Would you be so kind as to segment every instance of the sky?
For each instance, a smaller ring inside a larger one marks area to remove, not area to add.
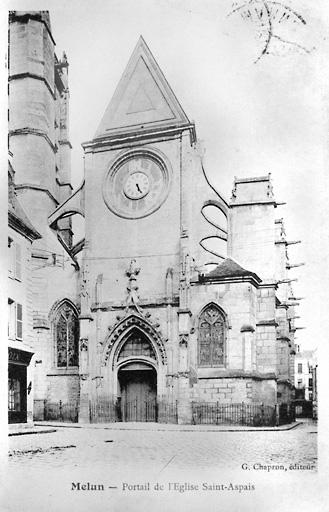
[[[306,263],[290,272],[291,279],[298,278],[294,286],[295,297],[304,297],[297,313],[301,317],[296,325],[306,328],[298,331],[296,342],[306,349],[314,348],[327,338],[325,322],[326,310],[325,278],[327,280],[328,242],[325,221],[328,215],[326,178],[328,163],[328,102],[326,64],[328,52],[327,31],[329,12],[323,0],[287,0],[282,3],[266,0],[271,9],[271,25],[257,17],[265,3],[259,0],[234,2],[230,0],[143,0],[45,1],[18,0],[8,4],[8,8],[23,9],[46,9],[50,11],[52,29],[58,58],[65,49],[69,62],[70,109],[70,139],[72,143],[72,178],[75,188],[81,182],[83,174],[83,154],[81,143],[92,139],[104,112],[140,35],[144,38],[190,120],[195,122],[197,135],[205,150],[205,168],[210,181],[226,199],[230,198],[234,177],[260,176],[271,173],[276,201],[288,203],[277,208],[277,218],[284,217],[288,240],[302,240],[302,244],[289,246],[290,263]],[[268,53],[263,53],[270,34]]]

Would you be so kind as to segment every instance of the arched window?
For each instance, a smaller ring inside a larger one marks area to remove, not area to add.
[[[220,309],[213,304],[209,304],[202,312],[199,318],[198,333],[199,366],[210,367],[214,367],[223,366],[225,363],[225,337],[226,333],[224,316]]]
[[[118,356],[118,361],[125,358],[134,356],[136,357],[140,356],[149,357],[156,360],[156,355],[154,350],[151,344],[147,338],[143,333],[136,329],[134,329],[123,346]]]
[[[78,366],[79,342],[79,324],[77,315],[74,309],[69,303],[66,302],[61,305],[56,314],[54,325],[55,337],[55,349],[56,367],[65,368]]]

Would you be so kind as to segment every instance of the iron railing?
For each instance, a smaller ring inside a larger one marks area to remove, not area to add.
[[[119,403],[113,399],[103,398],[105,397],[100,397],[95,400],[89,400],[89,417],[91,423],[100,423],[109,422],[109,423],[118,421],[120,416]]]
[[[296,404],[294,403],[282,403],[280,404],[279,404],[277,413],[278,417],[277,420],[277,424],[281,424],[279,425],[290,423],[296,420]]]
[[[223,404],[218,402],[214,403],[204,402],[192,402],[192,424],[210,424],[223,425],[227,424],[257,426],[271,426],[276,424],[276,407],[271,405],[249,403],[235,403]]]
[[[74,422],[78,422],[79,410],[79,402],[75,401],[63,402],[64,401],[53,402],[46,400],[34,400],[34,421],[51,421]]]
[[[105,397],[99,397],[89,402],[90,423],[113,422],[147,422],[174,423],[178,423],[177,401],[172,402],[165,399],[159,399],[155,398],[146,400],[136,398],[130,401]]]
[[[137,398],[129,401],[122,401],[121,407],[122,417],[122,421],[127,422],[157,422],[158,416],[158,404],[156,399],[148,400],[140,400]]]
[[[295,421],[295,403],[270,405],[251,403],[241,403],[225,404],[218,402],[192,402],[192,424],[235,425],[264,426],[277,426]],[[178,423],[178,412],[177,401],[171,401],[165,398],[156,398],[148,400],[136,399],[129,401],[124,401],[110,397],[100,397],[89,401],[89,418],[91,423],[118,422],[145,422]],[[34,400],[34,421],[50,421],[77,422],[79,417],[79,401],[63,401],[53,402],[46,400]]]
[[[165,400],[158,400],[158,412],[157,421],[160,423],[170,423],[177,424],[178,422],[178,409],[177,400],[175,401],[170,402]]]

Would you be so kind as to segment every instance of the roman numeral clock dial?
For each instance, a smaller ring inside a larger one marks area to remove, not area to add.
[[[106,176],[103,191],[103,195],[105,203],[112,212],[121,217],[133,219],[145,217],[160,208],[167,196],[169,191],[170,177],[171,172],[169,162],[164,157],[156,152],[148,150],[131,151],[123,155],[111,166]]]

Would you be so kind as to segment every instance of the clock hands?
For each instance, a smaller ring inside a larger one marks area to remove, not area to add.
[[[138,191],[138,192],[142,193],[142,190],[140,188],[138,183],[136,183],[136,187]]]

